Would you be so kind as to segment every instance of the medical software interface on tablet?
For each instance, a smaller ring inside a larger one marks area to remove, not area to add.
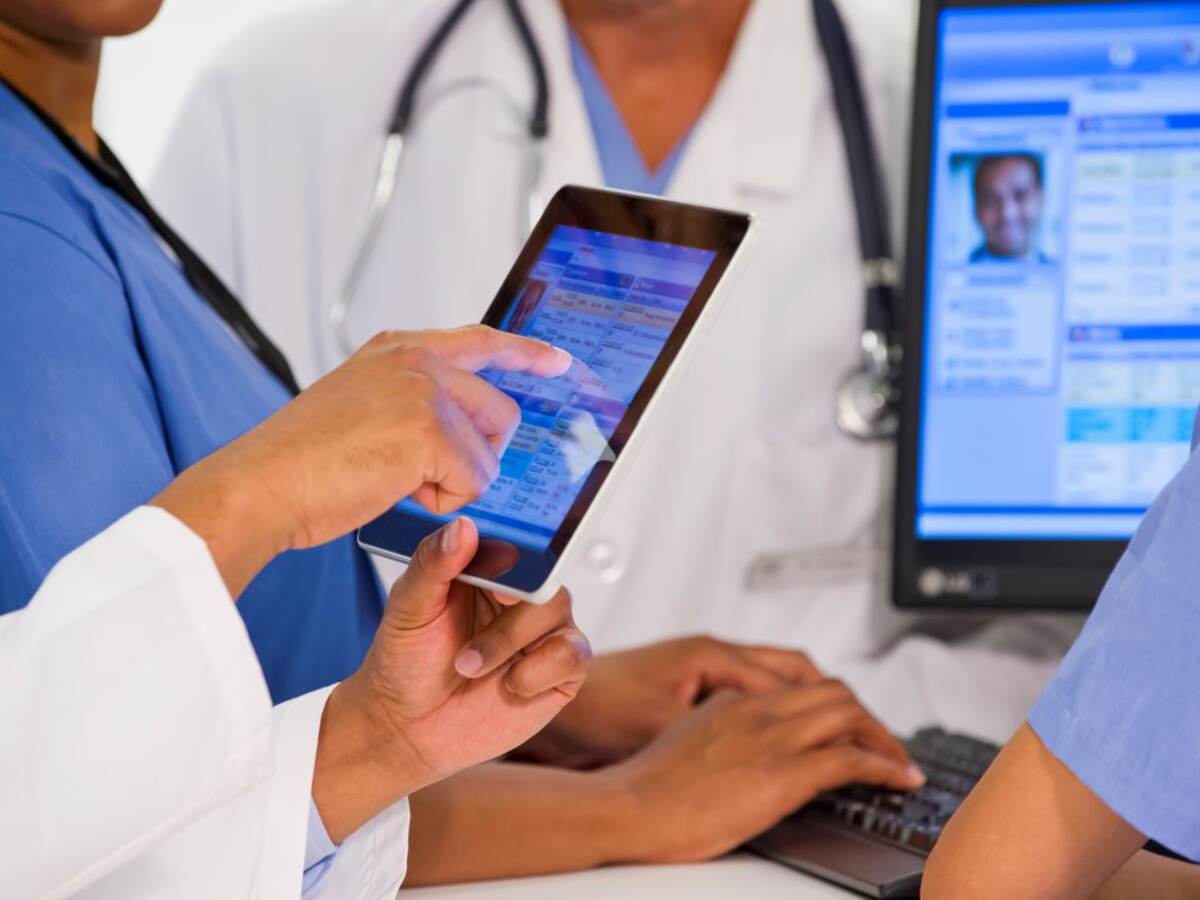
[[[919,476],[917,534],[925,539],[1123,539],[1131,536],[1149,503],[1185,461],[1200,392],[1200,2],[1149,2],[1114,5],[1055,5],[942,11],[936,89]]]
[[[501,474],[481,498],[461,511],[475,521],[481,533],[539,550],[545,549],[579,494],[594,465],[611,454],[608,442],[717,254],[711,251],[558,225],[501,323],[504,330],[539,338],[569,351],[577,361],[563,377],[547,379],[522,374],[490,372],[483,376],[519,403],[522,421],[501,461]],[[430,516],[412,500],[404,500],[398,508]]]

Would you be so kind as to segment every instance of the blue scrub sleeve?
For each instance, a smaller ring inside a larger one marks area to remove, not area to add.
[[[1156,500],[1109,581],[1081,635],[1031,713],[1029,722],[1048,749],[1117,814],[1147,836],[1191,859],[1200,859],[1200,546],[1200,456],[1193,454],[1183,469]]]
[[[0,332],[5,346],[0,354],[0,405],[6,426],[0,430],[0,614],[25,606],[55,561],[161,490],[173,477],[154,392],[141,358],[122,286],[108,261],[63,235],[15,213],[0,211]]]

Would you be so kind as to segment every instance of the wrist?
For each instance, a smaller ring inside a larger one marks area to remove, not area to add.
[[[596,835],[598,856],[595,865],[615,865],[640,863],[653,857],[653,844],[657,837],[655,823],[642,803],[631,770],[622,764],[585,775],[589,782],[586,806],[595,817],[594,826],[589,835]]]
[[[435,780],[425,774],[425,767],[396,729],[379,715],[379,704],[372,701],[368,690],[352,676],[330,692],[321,721],[313,776],[312,795],[331,839],[339,844],[361,826],[390,806]]]
[[[271,504],[263,503],[255,496],[254,479],[250,473],[241,474],[214,457],[198,463],[182,473],[148,504],[166,510],[204,540],[232,596],[236,599],[248,584],[266,564],[288,547],[286,533],[277,510]]]

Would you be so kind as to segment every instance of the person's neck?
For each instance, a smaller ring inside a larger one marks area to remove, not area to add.
[[[751,0],[559,0],[566,19],[583,44],[622,115],[647,165],[652,169],[661,164],[702,113],[723,74]]]
[[[93,105],[99,70],[101,41],[97,40],[84,43],[57,43],[33,37],[0,21],[0,77],[38,106],[93,155],[98,154],[99,144],[93,125]]]

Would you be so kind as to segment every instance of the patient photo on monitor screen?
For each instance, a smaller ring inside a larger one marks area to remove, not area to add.
[[[1004,264],[1048,265],[1057,262],[1056,243],[1058,216],[1056,193],[1048,182],[1048,168],[1045,154],[1020,150],[995,152],[951,154],[950,167],[951,196],[957,207],[957,240],[962,246],[955,248],[959,257],[968,264]]]

